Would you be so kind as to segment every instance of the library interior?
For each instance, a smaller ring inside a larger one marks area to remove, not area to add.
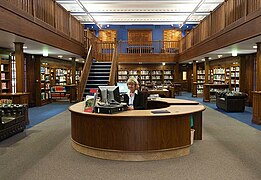
[[[245,168],[247,173],[241,176],[247,179],[261,179],[261,172],[248,169],[260,167],[260,159],[261,112],[261,0],[234,0],[128,1],[44,0],[2,0],[0,4],[0,65],[1,69],[0,88],[0,149],[0,154],[6,162],[7,171],[0,170],[0,178],[7,179],[9,173],[15,169],[15,164],[20,165],[19,171],[11,175],[11,179],[28,179],[27,171],[33,173],[35,178],[54,177],[58,175],[66,179],[65,175],[61,171],[51,172],[47,175],[42,172],[38,174],[33,162],[41,168],[53,161],[51,150],[67,147],[65,157],[74,156],[80,159],[81,167],[71,160],[62,158],[80,168],[70,172],[67,178],[78,176],[80,180],[84,175],[79,175],[83,167],[84,159],[91,162],[85,168],[91,168],[93,162],[98,169],[104,161],[109,165],[116,161],[123,164],[116,165],[119,172],[119,179],[131,179],[130,174],[126,178],[123,174],[124,162],[147,161],[150,168],[156,167],[158,162],[162,173],[169,162],[180,164],[178,167],[170,166],[171,172],[177,167],[180,173],[186,166],[185,162],[199,164],[199,158],[207,156],[207,149],[205,144],[212,143],[211,152],[216,147],[220,155],[215,159],[216,165],[205,167],[214,174],[205,172],[197,178],[211,177],[218,178],[222,170],[216,166],[221,163],[221,153],[225,154],[227,164],[231,163],[241,170]],[[31,157],[23,151],[20,161],[15,163],[15,156],[29,143],[33,149]],[[43,157],[39,155],[34,138],[41,142]],[[240,130],[245,135],[243,138],[253,150],[240,143]],[[144,178],[147,170],[144,164],[139,164],[144,171],[136,178]],[[92,176],[98,179],[107,179],[103,172]],[[221,176],[225,179],[236,179],[226,172]],[[193,173],[188,172],[187,176],[178,176],[184,179],[192,179]],[[148,179],[159,178],[159,174],[153,172]],[[232,145],[236,150],[236,157],[232,155]],[[228,167],[231,172],[236,173],[236,168]],[[57,138],[67,143],[61,145]],[[164,179],[170,179],[172,172]],[[135,85],[135,91],[131,89],[131,85]],[[114,178],[114,172],[108,168]],[[86,169],[85,175],[91,173]],[[177,163],[177,159],[185,161]],[[130,172],[137,173],[133,168]],[[200,154],[202,149],[205,154]],[[25,169],[21,168],[26,163]]]

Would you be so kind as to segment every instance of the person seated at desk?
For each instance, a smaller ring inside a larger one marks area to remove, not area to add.
[[[136,78],[132,77],[130,77],[127,82],[127,85],[129,90],[126,95],[125,93],[124,96],[124,102],[127,103],[128,107],[128,110],[134,110],[132,109],[138,110],[145,109],[146,107],[146,99],[145,101],[146,96],[140,91],[139,90],[139,84]]]

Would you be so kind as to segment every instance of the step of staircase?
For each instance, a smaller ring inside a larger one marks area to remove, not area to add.
[[[107,84],[86,84],[86,86],[84,87],[89,88],[98,88],[98,86],[107,86],[109,84],[105,83]]]
[[[109,76],[90,76],[89,75],[88,80],[109,80]]]
[[[91,72],[90,71],[89,76],[109,76],[110,74],[110,72]]]
[[[83,96],[84,97],[91,94],[90,91],[92,89],[98,89],[99,86],[107,86],[110,74],[111,62],[93,62],[91,68],[88,79],[86,84],[85,89]]]
[[[87,85],[92,84],[107,84],[108,82],[108,80],[87,80]]]
[[[108,68],[93,68],[90,70],[90,74],[92,72],[110,72],[110,69]]]
[[[111,64],[107,65],[109,64],[92,64],[91,68],[110,68],[111,66]]]
[[[93,62],[92,65],[111,65],[111,62]]]

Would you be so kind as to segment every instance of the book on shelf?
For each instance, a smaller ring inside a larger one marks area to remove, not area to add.
[[[1,85],[2,85],[2,89],[7,89],[6,82],[2,82]]]
[[[5,73],[1,73],[1,80],[5,80]]]
[[[4,66],[5,65],[1,64],[1,71],[4,71]]]

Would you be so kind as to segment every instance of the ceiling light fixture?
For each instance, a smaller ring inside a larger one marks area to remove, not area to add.
[[[237,56],[237,50],[235,49],[233,50],[232,51],[232,55],[233,57]]]
[[[62,55],[58,55],[58,58],[62,58],[63,56]]]
[[[204,58],[200,60],[204,62],[206,60]]]
[[[164,62],[161,64],[164,66],[167,64]]]
[[[46,57],[48,56],[48,49],[43,49],[43,56]]]
[[[218,55],[217,54],[218,58],[220,58],[224,55]]]
[[[257,49],[257,45],[254,45],[253,48],[256,49]]]
[[[27,46],[23,46],[23,49],[27,49],[28,47]]]

